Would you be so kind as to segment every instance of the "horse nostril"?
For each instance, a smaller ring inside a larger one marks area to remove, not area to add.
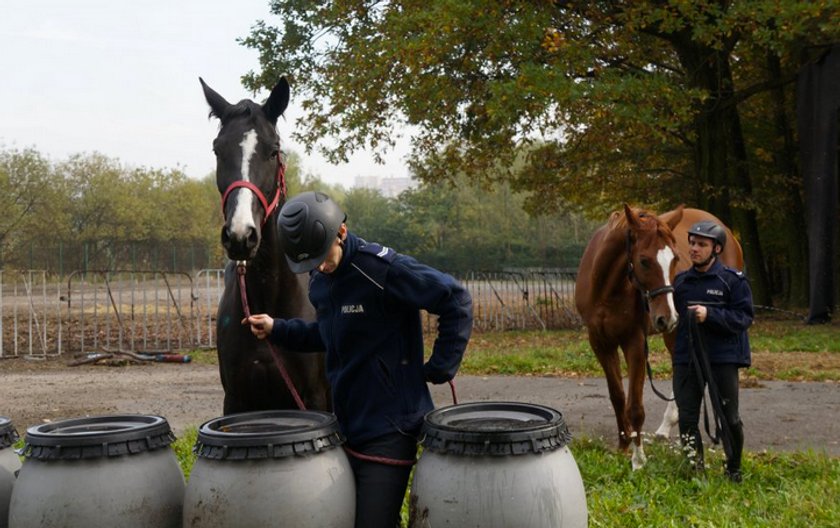
[[[224,226],[221,231],[221,242],[224,248],[230,248],[231,238],[230,229],[226,226]]]
[[[657,329],[657,330],[662,331],[666,329],[667,327],[667,321],[665,317],[660,316],[656,318],[655,325]]]
[[[259,243],[259,235],[257,230],[255,227],[251,227],[248,231],[247,242],[247,246],[250,248],[256,247]]]

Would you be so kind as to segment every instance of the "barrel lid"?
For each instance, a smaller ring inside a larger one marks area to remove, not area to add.
[[[240,460],[278,458],[316,453],[334,448],[342,444],[344,440],[339,431],[337,419],[334,414],[318,411],[278,410],[234,414],[210,420],[200,426],[196,443],[193,450],[201,458],[221,460]]]
[[[167,447],[176,439],[164,417],[149,415],[105,415],[63,420],[31,427],[26,432],[23,448],[18,452],[28,458],[42,460],[73,460],[130,455]]]
[[[0,416],[0,449],[7,448],[13,445],[19,438],[19,436],[10,419],[6,417]]]
[[[472,456],[501,456],[530,454],[556,450],[568,444],[572,438],[561,413],[554,409],[536,404],[512,402],[475,402],[450,406],[431,411],[426,415],[423,428],[424,436],[422,443],[425,449],[436,453]]]

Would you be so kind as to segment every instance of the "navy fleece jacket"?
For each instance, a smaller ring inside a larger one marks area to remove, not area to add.
[[[472,300],[467,290],[452,277],[381,245],[369,243],[348,232],[341,261],[334,273],[311,272],[309,298],[318,313],[316,323],[297,319],[275,319],[270,340],[300,351],[326,351],[326,369],[332,392],[333,407],[343,433],[352,445],[392,432],[418,433],[425,414],[434,408],[426,382],[443,383],[453,379],[459,367],[472,330]],[[421,309],[438,316],[438,334],[430,359],[424,364]]]
[[[692,267],[676,276],[674,282],[674,298],[679,317],[676,342],[673,359],[674,364],[686,364],[690,363],[687,306],[698,304],[706,305],[707,310],[706,320],[698,326],[702,336],[711,364],[733,364],[745,367],[751,365],[751,356],[747,330],[752,324],[754,313],[751,290],[747,279],[742,272],[726,267],[716,260],[706,272],[699,272]]]

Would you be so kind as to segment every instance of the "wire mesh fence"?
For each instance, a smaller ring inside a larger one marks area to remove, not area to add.
[[[0,270],[0,358],[17,357],[46,357],[66,354],[77,355],[114,351],[149,354],[215,347],[216,309],[224,288],[224,273],[223,269],[207,268],[193,273],[151,270],[78,270],[64,276],[41,270]],[[574,307],[575,270],[559,270],[471,272],[458,277],[471,293],[473,298],[475,331],[576,328],[582,323]],[[424,314],[425,331],[436,331],[435,316]]]

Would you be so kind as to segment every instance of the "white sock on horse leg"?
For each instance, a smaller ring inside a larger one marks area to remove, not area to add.
[[[662,421],[655,433],[656,437],[667,439],[670,437],[670,433],[673,428],[678,422],[678,409],[674,401],[669,401],[663,415]],[[673,390],[670,395],[673,399]]]

